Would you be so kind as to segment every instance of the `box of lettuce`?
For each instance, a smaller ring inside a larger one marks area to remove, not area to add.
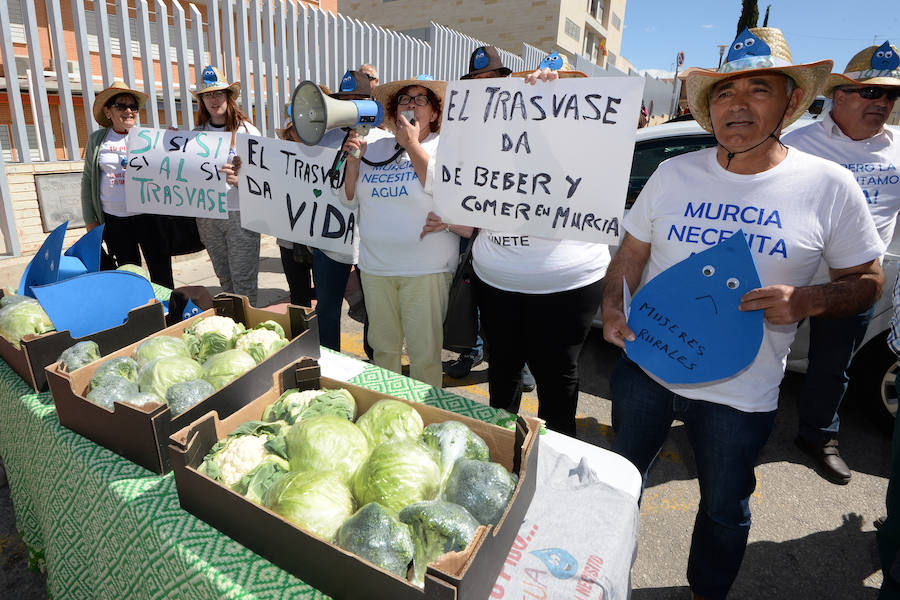
[[[398,600],[489,598],[533,497],[536,486],[539,420],[520,416],[513,430],[321,376],[316,360],[304,359],[275,374],[269,391],[226,418],[211,412],[172,435],[169,448],[181,507],[334,599],[387,598]],[[488,474],[473,485],[472,472]]]
[[[62,352],[80,342],[96,342],[101,355],[108,354],[164,328],[165,322],[162,305],[155,299],[142,306],[130,310],[126,321],[120,325],[78,338],[73,338],[68,330],[56,331],[49,319],[35,299],[12,295],[0,291],[0,355],[23,380],[38,393],[48,389],[45,367],[57,361]]]
[[[313,309],[288,305],[285,314],[251,307],[246,297],[223,293],[214,297],[213,308],[166,328],[69,373],[57,362],[45,368],[60,424],[155,473],[163,474],[171,470],[167,447],[169,435],[210,411],[227,417],[269,388],[272,374],[301,357],[319,354],[318,327]]]

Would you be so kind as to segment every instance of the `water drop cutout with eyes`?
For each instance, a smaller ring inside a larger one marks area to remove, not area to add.
[[[740,230],[729,238],[706,250],[692,255],[662,272],[642,287],[631,300],[628,324],[636,336],[635,342],[626,342],[626,352],[629,358],[659,379],[672,384],[704,383],[733,376],[751,364],[759,350],[763,335],[763,310],[741,312],[738,308],[743,295],[761,285],[744,233]]]
[[[749,56],[767,56],[771,55],[771,50],[767,43],[745,28],[737,37],[729,49],[726,62],[731,62]]]
[[[873,54],[871,61],[871,68],[877,70],[896,70],[900,65],[900,55],[893,51],[889,41],[885,41],[882,45],[877,48]]]

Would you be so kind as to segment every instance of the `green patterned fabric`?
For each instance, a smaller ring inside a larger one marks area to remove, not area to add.
[[[186,599],[317,599],[327,597],[181,509],[172,474],[160,477],[59,425],[50,393],[35,394],[7,364],[0,359],[0,453],[6,466],[19,531],[29,551],[33,568],[46,568],[49,595],[62,599]],[[511,422],[511,415],[370,365],[350,383],[503,425]]]

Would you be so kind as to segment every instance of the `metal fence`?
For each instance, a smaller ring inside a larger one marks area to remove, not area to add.
[[[142,121],[148,126],[190,129],[194,127],[194,107],[190,90],[207,63],[221,68],[229,81],[242,80],[241,106],[265,136],[278,128],[292,91],[301,80],[309,79],[336,88],[344,71],[369,62],[377,67],[383,83],[427,73],[438,79],[453,80],[466,73],[470,54],[482,41],[432,22],[425,40],[291,0],[206,0],[204,8],[171,0],[93,0],[93,10],[86,10],[85,0],[45,0],[52,63],[50,71],[43,68],[42,41],[35,0],[0,0],[0,45],[11,118],[10,129],[0,128],[0,192],[8,251],[18,249],[5,167],[10,162],[54,161],[57,157],[49,98],[59,105],[58,129],[64,138],[61,145],[68,160],[78,160],[87,136],[76,128],[76,110],[82,110],[87,135],[98,127],[91,114],[95,94],[119,77],[130,87],[144,91],[149,97]],[[536,67],[547,52],[524,44],[521,57],[502,50],[503,63],[514,71]],[[23,91],[28,91],[31,125],[27,125]],[[13,43],[27,46],[27,56],[15,56]],[[74,37],[74,54],[67,55],[66,35]],[[64,29],[64,8],[71,13],[71,30]],[[613,74],[593,65],[588,75]],[[586,71],[586,62],[576,60],[575,67]],[[99,74],[91,64],[99,63]]]

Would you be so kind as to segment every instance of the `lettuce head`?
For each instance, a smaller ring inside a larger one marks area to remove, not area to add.
[[[303,420],[291,426],[287,433],[287,449],[291,471],[311,471],[315,470],[332,471],[348,482],[369,455],[369,446],[365,436],[355,424],[342,417],[325,415]]]
[[[374,448],[369,457],[358,470],[352,481],[354,496],[360,504],[377,502],[388,508],[398,512],[406,506],[418,501],[434,499],[440,491],[441,473],[434,452],[416,440],[402,440],[382,444]]]

